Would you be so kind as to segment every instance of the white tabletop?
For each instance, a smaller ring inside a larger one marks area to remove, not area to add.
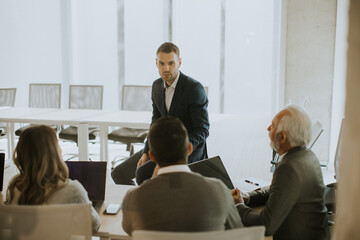
[[[78,125],[78,135],[79,157],[81,159],[88,159],[88,125],[100,126],[100,152],[102,160],[108,160],[108,142],[107,138],[108,130],[108,126],[121,126],[128,127],[147,128],[150,126],[151,118],[151,112],[112,111],[106,110],[69,109],[60,109],[32,108],[5,107],[0,109],[0,122],[7,122],[8,132],[8,155],[11,156],[15,147],[15,134],[14,123],[50,124],[51,125]]]

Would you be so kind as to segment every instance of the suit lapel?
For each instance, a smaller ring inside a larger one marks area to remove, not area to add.
[[[169,114],[170,116],[174,116],[175,111],[177,106],[181,99],[184,91],[184,87],[185,83],[184,76],[181,72],[179,72],[180,74],[178,82],[176,86],[173,98],[171,102],[170,108],[169,110]]]
[[[165,104],[165,92],[163,84],[163,83],[162,79],[159,85],[159,92],[157,102],[158,102],[158,106],[161,116],[166,116],[167,114],[167,112]]]

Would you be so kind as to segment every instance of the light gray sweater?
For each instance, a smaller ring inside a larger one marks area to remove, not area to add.
[[[58,190],[51,195],[46,204],[57,204],[78,203],[92,203],[89,199],[86,191],[82,185],[76,180],[67,179],[64,187]],[[98,214],[93,207],[91,207],[92,213],[92,226],[94,233],[98,230],[100,226],[100,218]],[[20,191],[16,188],[14,190],[14,196],[10,199],[9,193],[7,193],[6,200],[7,204],[18,204],[19,199],[20,195]]]

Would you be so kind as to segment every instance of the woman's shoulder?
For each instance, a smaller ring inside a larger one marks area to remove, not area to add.
[[[67,179],[62,187],[53,193],[50,198],[49,197],[48,203],[86,203],[90,202],[86,191],[82,185],[76,180]]]

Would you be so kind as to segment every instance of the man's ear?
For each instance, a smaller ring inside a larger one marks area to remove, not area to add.
[[[287,142],[287,136],[285,132],[283,131],[281,131],[279,135],[279,143],[282,143],[283,144]]]
[[[188,146],[188,157],[192,152],[193,150],[193,146],[189,141]]]
[[[179,59],[179,68],[180,68],[182,63],[182,59],[180,57]]]
[[[149,157],[152,162],[155,162],[155,158],[151,150],[149,150],[148,153]]]

